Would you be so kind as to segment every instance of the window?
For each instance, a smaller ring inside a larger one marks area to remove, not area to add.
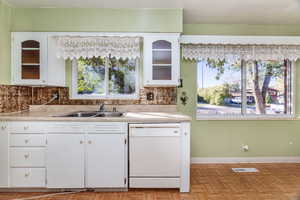
[[[224,117],[277,117],[292,116],[292,80],[291,75],[292,67],[291,62],[287,60],[283,61],[247,61],[232,62],[221,60],[208,59],[208,60],[198,62],[197,66],[198,70],[197,79],[198,83],[197,100],[197,118]]]
[[[108,99],[134,99],[138,98],[138,59],[126,59],[106,58],[94,57],[92,58],[81,58],[73,61],[73,83],[72,98],[79,99],[99,99],[103,98]]]

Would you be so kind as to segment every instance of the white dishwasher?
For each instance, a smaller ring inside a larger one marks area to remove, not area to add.
[[[129,178],[130,176],[129,185],[130,188],[176,188],[180,187],[180,174],[181,152],[181,137],[180,124],[175,123],[163,124],[129,124]]]

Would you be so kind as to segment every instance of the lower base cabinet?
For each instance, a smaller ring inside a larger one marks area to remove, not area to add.
[[[127,123],[79,123],[69,125],[64,129],[56,128],[57,127],[64,127],[62,124],[52,125],[52,129],[46,134],[47,143],[46,148],[46,152],[47,188],[127,188],[127,182],[128,172],[127,167],[128,163],[127,154],[127,142],[128,132]]]
[[[84,188],[84,176],[85,154],[85,143],[84,145],[85,138],[84,134],[48,134],[47,137],[46,165],[47,171],[47,188]]]
[[[126,140],[127,134],[90,134],[86,135],[82,134],[49,134],[47,137],[47,173],[47,187],[50,188],[122,188],[127,185],[126,150]]]
[[[126,168],[127,158],[126,154],[127,150],[127,134],[87,134],[86,159],[86,187],[91,188],[122,188],[127,186],[127,166]]]
[[[5,188],[9,186],[9,178],[8,176],[9,172],[9,134],[7,126],[8,125],[4,122],[0,122],[0,188]]]

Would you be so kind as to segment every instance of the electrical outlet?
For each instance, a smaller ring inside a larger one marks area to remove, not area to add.
[[[249,146],[247,145],[242,145],[241,149],[243,150],[241,151],[248,152],[249,150]]]

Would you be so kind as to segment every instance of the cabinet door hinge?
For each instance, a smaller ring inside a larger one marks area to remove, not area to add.
[[[127,178],[124,178],[124,185],[128,184],[127,183]]]

